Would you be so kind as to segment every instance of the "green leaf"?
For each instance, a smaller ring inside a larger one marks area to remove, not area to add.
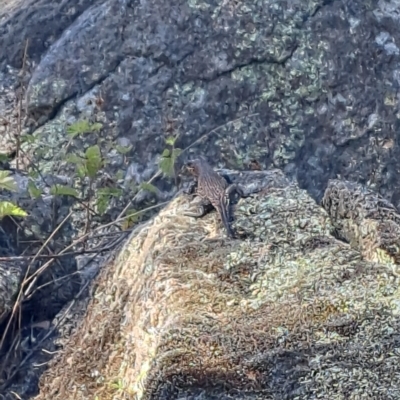
[[[84,120],[80,120],[70,125],[67,129],[67,133],[71,138],[75,138],[77,136],[81,134],[87,133],[96,132],[100,131],[103,126],[101,123],[94,123],[92,124],[88,122],[90,121]]]
[[[2,170],[1,172],[0,170],[0,189],[4,189],[10,191],[15,191],[17,190],[17,186],[15,181],[13,177],[9,176],[11,172],[12,171],[6,171]]]
[[[90,126],[90,130],[93,132],[98,132],[102,129],[103,125],[100,123],[94,123]]]
[[[50,188],[50,193],[53,195],[61,195],[70,196],[78,198],[79,196],[78,192],[73,188],[72,187],[58,184],[54,185]]]
[[[21,139],[21,144],[27,143],[30,144],[34,143],[37,139],[37,136],[36,136],[29,134],[24,134],[26,135],[22,135],[20,141]]]
[[[144,182],[140,184],[140,189],[151,192],[152,193],[158,193],[158,189],[153,185],[149,183],[145,182]]]
[[[169,176],[173,176],[174,174],[174,164],[172,158],[168,157],[165,157],[160,160],[159,166],[161,170],[165,175]]]
[[[122,189],[116,188],[107,187],[105,188],[100,188],[98,191],[99,195],[106,196],[104,195],[110,196],[117,197],[121,196],[123,192]]]
[[[110,202],[110,196],[104,195],[102,195],[97,198],[96,205],[97,211],[100,215],[104,215]]]
[[[28,183],[28,191],[31,197],[35,199],[39,198],[41,196],[42,192],[42,190],[36,186],[34,182],[30,180]]]
[[[70,125],[67,129],[67,134],[72,138],[74,138],[79,135],[90,131],[90,125],[88,121],[86,120],[80,120]]]
[[[75,154],[68,154],[66,158],[66,161],[70,163],[76,164],[77,165],[82,164],[83,160],[82,158]]]
[[[10,157],[6,154],[0,153],[0,162],[6,162],[10,161]]]
[[[84,165],[78,165],[77,170],[78,177],[79,176],[82,180],[86,175],[86,169]]]
[[[123,193],[122,189],[116,188],[111,188],[108,187],[104,188],[100,188],[98,191],[98,196],[96,202],[97,212],[101,215],[103,215],[106,211],[109,205],[111,197],[119,197]]]
[[[177,159],[182,152],[183,151],[179,148],[175,148],[171,151],[167,149],[163,151],[161,159],[159,163],[159,166],[163,173],[167,176],[171,176],[171,177],[175,175],[175,170],[174,166]]]
[[[133,147],[132,145],[126,146],[124,146],[116,145],[116,149],[119,153],[123,154],[127,154],[132,148]]]
[[[40,175],[38,171],[36,170],[31,170],[30,172],[29,170],[28,176],[33,179],[37,179]]]
[[[95,145],[88,148],[85,153],[86,157],[86,170],[89,177],[93,179],[96,175],[100,169],[102,165],[102,162],[100,149],[98,145]]]
[[[174,162],[174,164],[176,160],[182,152],[183,151],[179,148],[174,148],[172,152],[171,158],[172,158]]]
[[[170,157],[171,153],[169,149],[164,149],[163,154],[162,152],[162,157]]]
[[[169,145],[174,146],[176,139],[175,137],[171,136],[169,138],[168,136],[165,140],[165,143]]]
[[[0,202],[0,218],[2,218],[6,216],[11,216],[24,217],[28,215],[24,210],[14,204],[10,202],[5,201],[1,201],[3,202]]]

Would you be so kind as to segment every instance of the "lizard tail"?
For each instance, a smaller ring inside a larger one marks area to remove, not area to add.
[[[219,207],[219,211],[221,218],[223,224],[226,230],[228,236],[232,238],[234,237],[234,234],[232,229],[230,225],[229,203],[229,202],[223,200],[221,203],[222,203]]]

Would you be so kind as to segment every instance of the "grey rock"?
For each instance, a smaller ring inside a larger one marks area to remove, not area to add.
[[[50,196],[49,187],[55,182],[68,182],[85,198],[89,192],[87,179],[78,180],[74,168],[65,159],[65,151],[79,155],[89,146],[98,144],[107,162],[93,183],[94,193],[110,184],[122,193],[110,200],[105,215],[94,218],[97,225],[115,219],[130,200],[134,199],[134,208],[170,198],[177,192],[173,179],[158,178],[153,183],[159,190],[157,196],[145,191],[135,192],[139,184],[147,181],[157,172],[160,155],[166,147],[165,137],[177,136],[176,147],[186,150],[178,161],[179,165],[194,154],[206,154],[215,167],[245,171],[254,159],[265,169],[281,169],[319,202],[323,197],[329,181],[338,178],[367,185],[396,207],[400,206],[399,88],[400,4],[398,0],[331,0],[232,2],[225,1],[193,0],[188,2],[115,0],[27,1],[0,10],[0,116],[11,124],[0,128],[1,136],[9,146],[19,125],[15,114],[20,81],[27,88],[26,99],[27,113],[22,132],[33,136],[22,148],[45,179],[36,180],[45,195],[33,201],[26,193],[28,178],[19,178],[19,192],[9,197],[31,213],[22,225],[24,236],[46,238],[74,206],[70,222],[52,244],[54,251],[64,247],[85,228],[86,212],[70,199]],[[81,119],[103,124],[99,132],[86,134],[73,140],[66,134],[67,126]],[[56,277],[76,270],[73,259],[53,270]],[[25,73],[20,72],[26,39],[29,39]],[[133,145],[129,153],[121,155],[115,147]],[[346,229],[338,219],[336,228],[349,238]],[[396,243],[390,235],[387,243],[392,253]],[[64,299],[63,293],[55,290],[55,298]]]
[[[96,282],[96,295],[76,329],[65,341],[65,350],[50,366],[41,378],[41,391],[35,399],[68,399],[107,396],[109,378],[119,375],[121,392],[143,399],[321,399],[357,397],[396,399],[400,393],[398,336],[400,308],[398,262],[389,259],[371,260],[363,257],[378,254],[397,242],[390,241],[386,231],[372,221],[384,222],[388,216],[399,230],[400,215],[376,193],[354,182],[332,180],[325,192],[324,209],[295,184],[287,181],[281,171],[235,172],[224,170],[231,180],[244,185],[248,191],[256,184],[258,192],[239,201],[234,208],[236,230],[250,235],[239,240],[227,239],[219,221],[211,214],[199,219],[181,216],[189,200],[178,195],[156,217],[140,227],[125,244],[115,261],[107,266]],[[334,227],[340,227],[350,235],[354,226],[362,233],[367,226],[371,228],[364,249],[337,239],[333,234]],[[77,387],[75,392],[67,390],[71,386]]]

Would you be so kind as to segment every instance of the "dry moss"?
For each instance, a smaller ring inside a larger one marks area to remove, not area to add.
[[[241,200],[235,210],[235,229],[248,237],[240,240],[227,240],[214,213],[197,220],[181,215],[187,203],[185,198],[177,198],[152,221],[147,224],[129,242],[115,263],[104,268],[83,324],[71,337],[66,347],[42,378],[39,399],[86,400],[201,398],[226,398],[235,394],[235,398],[290,399],[328,398],[332,399],[391,398],[399,386],[399,374],[395,374],[400,349],[393,335],[399,324],[397,315],[400,307],[399,277],[394,263],[378,264],[364,259],[360,252],[332,236],[333,226],[327,212],[295,185],[277,188],[270,182],[266,190],[254,197]]]
[[[354,182],[334,180],[330,180],[323,199],[322,204],[329,214],[335,227],[338,231],[338,234],[350,242],[352,246],[360,251],[365,259],[372,261],[387,263],[400,263],[400,217],[395,207],[380,195]]]

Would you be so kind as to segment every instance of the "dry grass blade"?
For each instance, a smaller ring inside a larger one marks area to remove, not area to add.
[[[21,141],[22,127],[22,121],[23,101],[25,88],[23,82],[26,72],[26,68],[27,54],[29,43],[29,39],[26,39],[25,45],[22,64],[22,68],[20,76],[20,90],[18,98],[18,112],[17,120],[16,143],[16,169],[19,169]]]
[[[2,335],[0,342],[0,349],[2,349],[4,342],[12,321],[15,316],[15,314],[21,303],[22,302],[24,290],[28,283],[33,280],[35,276],[37,276],[40,272],[44,270],[43,266],[31,276],[29,276],[30,269],[33,264],[37,258],[43,250],[56,234],[59,230],[70,217],[72,215],[72,211],[71,211],[49,236],[43,244],[28,266],[24,277],[16,300],[11,314],[7,323],[5,330]]]
[[[24,300],[28,300],[38,291],[50,285],[69,279],[74,276],[80,274],[80,271],[77,271],[70,274],[65,275],[59,278],[53,280],[42,285],[36,287],[34,290],[30,291],[32,285],[28,287],[24,294]],[[35,280],[31,281],[35,283]]]
[[[20,369],[20,368],[24,366],[27,361],[32,355],[36,351],[40,348],[40,347],[54,332],[62,322],[68,314],[70,310],[73,306],[75,302],[81,295],[90,283],[88,280],[82,287],[78,293],[75,297],[71,302],[63,314],[58,320],[56,324],[54,324],[51,328],[46,334],[28,353],[21,361],[13,370],[13,371],[8,378],[9,382],[13,379]],[[5,386],[0,388],[0,390],[4,390]]]

